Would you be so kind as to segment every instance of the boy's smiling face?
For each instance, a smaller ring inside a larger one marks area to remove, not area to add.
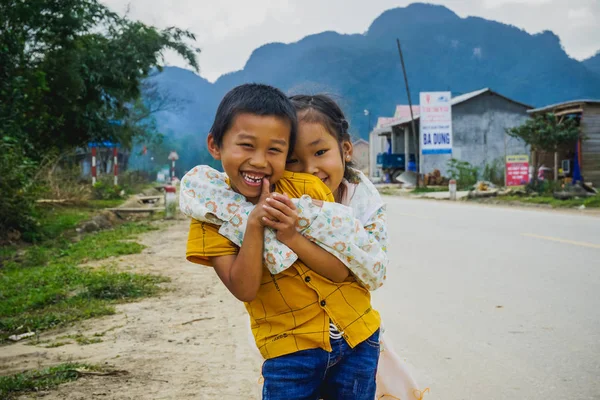
[[[271,184],[275,183],[282,177],[285,167],[290,142],[291,123],[284,118],[273,116],[263,116],[247,113],[240,113],[234,119],[230,127],[225,133],[220,147],[215,143],[212,133],[208,135],[208,150],[214,158],[220,160],[234,190],[246,197],[248,201],[256,204],[260,196],[263,178],[267,178]]]

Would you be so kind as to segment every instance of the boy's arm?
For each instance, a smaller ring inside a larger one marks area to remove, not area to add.
[[[264,228],[263,221],[268,215],[263,207],[266,199],[269,195],[269,181],[265,178],[262,186],[263,190],[258,204],[249,216],[248,223],[246,230],[247,235],[237,255],[229,255],[217,257],[213,257],[210,259],[215,270],[220,279],[232,294],[241,301],[250,302],[255,298],[259,290],[262,277],[263,258]]]
[[[212,265],[220,279],[230,292],[239,300],[245,302],[251,302],[255,298],[260,286],[262,275],[262,255],[264,236],[264,227],[259,224],[249,223],[247,229],[249,235],[242,245],[238,254],[216,257],[211,258]]]

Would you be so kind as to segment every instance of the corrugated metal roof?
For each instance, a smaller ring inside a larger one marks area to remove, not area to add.
[[[481,95],[489,92],[494,94],[509,101],[528,108],[534,108],[532,107],[509,98],[491,90],[490,88],[485,88],[479,90],[460,95],[452,98],[451,101],[451,105],[454,106],[465,102]],[[410,117],[406,118],[403,118],[381,126],[381,129],[390,128],[394,126],[398,126],[403,125],[411,121]],[[418,120],[420,116],[415,114],[414,121]]]
[[[452,98],[451,101],[451,105],[456,105],[464,102],[478,96],[487,92],[491,91],[492,90],[488,88],[484,88],[479,90],[463,94]]]
[[[394,117],[378,117],[377,123],[375,127],[376,128],[386,125],[394,121]]]
[[[387,133],[391,133],[392,128],[390,127],[379,127],[381,128],[376,128],[371,132],[379,135],[385,134]]]
[[[551,110],[556,108],[579,104],[583,103],[590,104],[600,104],[600,100],[596,99],[585,99],[581,100],[575,100],[567,101],[560,103],[550,105],[535,109],[529,110],[528,109],[528,113],[537,113]]]
[[[411,116],[411,107],[408,105],[398,105],[397,104],[395,113],[393,118],[398,119],[406,118]],[[418,105],[413,105],[412,108],[413,114],[416,115],[420,114],[420,106]]]

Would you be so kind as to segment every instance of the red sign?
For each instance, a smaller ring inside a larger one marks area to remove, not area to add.
[[[506,156],[506,178],[507,186],[521,186],[529,184],[529,159],[528,155],[515,155],[511,156]]]

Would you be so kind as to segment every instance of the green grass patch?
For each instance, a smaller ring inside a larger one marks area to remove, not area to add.
[[[549,205],[554,208],[575,208],[583,205],[587,208],[600,208],[600,195],[592,197],[575,199],[560,200],[550,196],[527,197],[517,196],[501,196],[496,198],[497,200],[509,202],[516,202],[528,204]]]
[[[128,240],[139,234],[158,229],[150,224],[138,223],[122,224],[115,229],[88,235],[78,242],[56,241],[51,244],[35,245],[25,249],[23,259],[8,261],[0,271],[0,343],[10,335],[31,331],[41,331],[80,320],[115,313],[114,304],[156,294],[159,290],[158,284],[167,280],[163,277],[120,272],[110,267],[92,269],[77,266],[85,261],[104,259],[108,257],[139,253],[143,250],[144,246]]]
[[[113,199],[103,200],[95,199],[93,200],[89,200],[86,204],[89,208],[94,209],[115,208],[119,206],[124,203],[125,199]]]
[[[56,204],[44,205],[40,207],[37,217],[40,225],[39,229],[33,234],[29,235],[26,233],[23,237],[34,243],[38,243],[55,239],[75,229],[80,222],[91,219],[96,212],[101,209],[119,207],[126,199],[112,199],[110,200],[90,200],[74,205],[66,205]]]
[[[101,371],[99,367],[87,364],[75,363],[67,363],[39,370],[35,370],[8,376],[0,377],[0,398],[9,400],[25,393],[51,389],[56,387],[64,383],[77,380],[81,375],[81,371]]]
[[[52,239],[61,235],[66,231],[74,228],[81,222],[91,217],[91,213],[90,210],[78,207],[54,207],[50,208],[47,208],[40,219],[41,228],[40,229],[40,234],[43,239]]]

